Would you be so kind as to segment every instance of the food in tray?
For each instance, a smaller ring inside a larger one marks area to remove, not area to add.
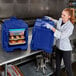
[[[25,29],[23,28],[21,29],[9,29],[10,35],[24,35]]]
[[[22,40],[22,43],[25,43],[25,40]]]
[[[18,39],[17,43],[25,43],[25,40],[21,40],[23,39],[19,40]]]
[[[20,38],[24,38],[24,35],[21,35]]]
[[[10,39],[14,39],[14,36],[10,36]]]
[[[23,39],[19,40],[15,41],[17,40],[11,40],[9,41],[9,45],[14,45],[25,44],[25,40],[21,40]]]
[[[19,35],[24,35],[24,32],[20,32]]]
[[[16,44],[16,41],[14,40],[10,40],[9,43],[12,44]]]
[[[13,36],[15,34],[11,32],[10,31],[10,36]]]
[[[21,37],[17,35],[16,38],[17,39],[19,39]]]

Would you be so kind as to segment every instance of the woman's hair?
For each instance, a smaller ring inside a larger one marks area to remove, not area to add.
[[[71,15],[70,20],[73,24],[74,23],[73,18],[74,20],[73,11],[75,9],[71,8],[66,8],[62,11],[67,11],[69,15],[70,17]]]

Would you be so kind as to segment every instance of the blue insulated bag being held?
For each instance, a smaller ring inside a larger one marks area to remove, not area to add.
[[[54,26],[54,22],[49,20],[47,20],[43,18],[44,19],[36,19],[32,32],[32,36],[31,45],[31,50],[36,50],[34,51],[38,50],[42,50],[48,53],[51,53],[52,51],[53,43],[54,39],[54,35],[53,31],[50,30],[44,27],[45,24],[48,23],[52,25],[53,26]]]

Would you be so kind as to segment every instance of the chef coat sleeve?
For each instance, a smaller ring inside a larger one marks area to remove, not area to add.
[[[55,31],[54,36],[58,39],[62,39],[67,38],[71,36],[73,32],[74,26],[70,27],[65,29],[67,30],[65,30],[62,32],[61,32],[57,30]]]

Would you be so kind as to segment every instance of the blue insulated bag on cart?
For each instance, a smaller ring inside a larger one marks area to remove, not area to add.
[[[44,28],[45,23],[48,23],[52,25],[53,26],[54,26],[54,22],[43,18],[44,19],[36,19],[32,32],[32,36],[31,45],[31,50],[36,50],[34,51],[38,50],[42,50],[48,53],[51,53],[52,51],[53,44],[54,38],[54,32],[50,30],[45,27]]]
[[[17,49],[26,50],[28,46],[28,26],[23,20],[19,19],[15,18],[17,17],[12,17],[9,19],[4,21],[4,23],[2,25],[2,47],[5,51],[10,52],[15,50],[13,49]]]

